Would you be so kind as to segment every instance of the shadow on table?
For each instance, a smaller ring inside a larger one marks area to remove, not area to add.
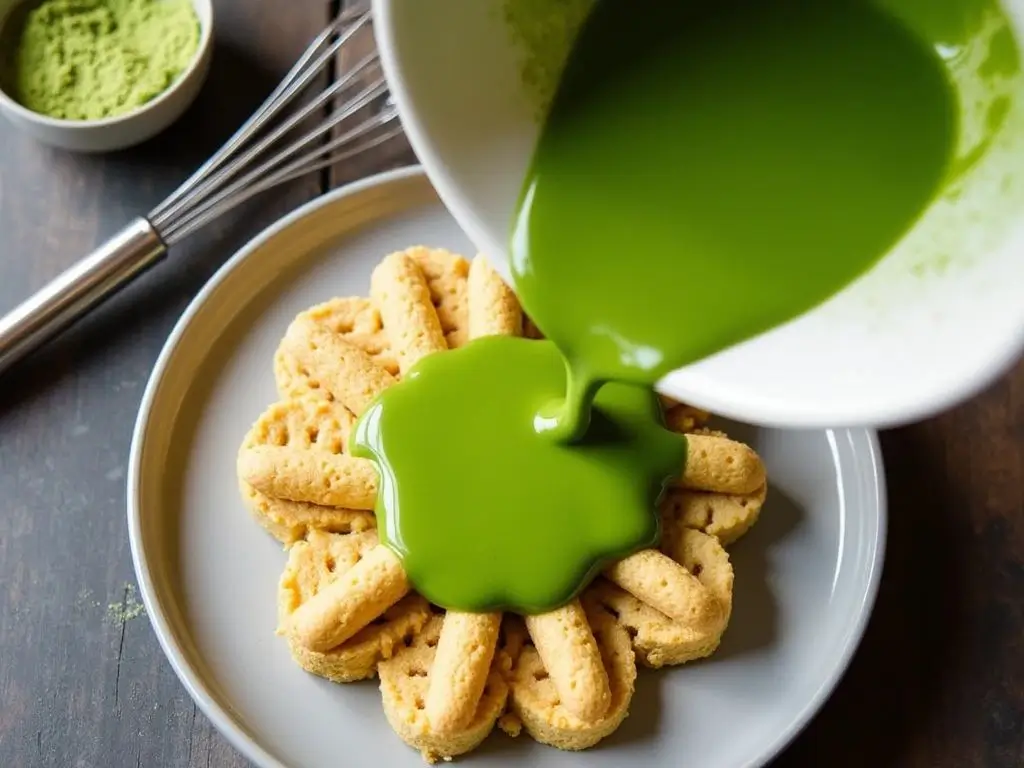
[[[261,196],[208,226],[206,234],[172,249],[167,260],[0,379],[0,417],[49,390],[67,375],[82,368],[101,365],[114,356],[146,355],[150,365],[155,356],[153,337],[163,339],[188,302],[218,268],[256,231],[319,191],[317,182],[300,189],[295,187]],[[98,228],[109,237],[133,218],[152,209],[206,159],[247,119],[279,81],[280,75],[262,69],[258,62],[230,44],[219,44],[213,56],[209,78],[195,104],[173,127],[143,145],[110,155],[76,157],[74,162],[97,166],[89,175],[102,181],[104,219]]]
[[[776,762],[776,766],[887,766],[901,764],[900,759],[929,727],[929,723],[957,667],[956,645],[959,628],[965,626],[966,596],[960,577],[966,566],[950,512],[962,506],[944,477],[943,458],[934,453],[939,444],[922,439],[922,432],[913,428],[885,433],[882,439],[887,469],[890,516],[886,560],[877,604],[861,645],[843,681],[814,722]]]

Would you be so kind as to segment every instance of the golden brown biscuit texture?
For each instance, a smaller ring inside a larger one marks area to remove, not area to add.
[[[323,586],[316,594],[295,609],[281,629],[293,644],[315,652],[322,652],[340,645],[368,625],[408,593],[410,587],[400,560],[388,547],[379,544],[367,552],[338,578]]]
[[[273,360],[280,401],[269,406],[246,435],[236,460],[240,495],[257,521],[288,547],[288,561],[278,585],[278,629],[301,668],[338,683],[378,676],[386,718],[397,734],[431,762],[463,754],[475,748],[496,725],[514,737],[524,730],[540,742],[568,750],[586,749],[612,733],[626,717],[634,688],[637,661],[653,668],[708,656],[717,648],[732,613],[733,570],[723,546],[742,536],[757,520],[767,494],[766,469],[754,450],[708,427],[708,413],[661,395],[665,427],[686,436],[687,465],[660,501],[662,536],[658,548],[642,550],[609,565],[579,598],[553,611],[523,619],[499,613],[444,612],[413,592],[398,556],[378,541],[373,513],[379,483],[372,463],[348,454],[349,435],[357,416],[423,358],[490,334],[543,338],[507,285],[482,255],[471,262],[448,251],[417,246],[386,256],[372,274],[369,298],[334,298],[301,313],[289,326]]]
[[[508,688],[500,669],[501,659],[496,659],[492,665],[475,707],[466,724],[460,728],[440,733],[433,728],[426,712],[428,693],[444,619],[436,615],[412,641],[378,666],[384,711],[389,723],[402,740],[420,751],[426,761],[432,763],[440,759],[448,759],[473,750],[489,734],[505,708]]]
[[[537,649],[515,618],[507,618],[508,624],[505,652],[512,662],[508,673],[511,711],[516,718],[507,724],[513,733],[520,724],[535,740],[564,750],[581,750],[592,746],[616,730],[627,715],[634,689],[636,673],[634,655],[627,632],[605,608],[596,601],[585,601],[585,609],[588,626],[594,637],[609,692],[607,704],[602,714],[588,719],[579,717],[563,700],[560,691]]]
[[[386,610],[368,625],[343,643],[324,651],[314,651],[289,641],[289,647],[295,661],[306,671],[339,683],[355,681],[375,676],[379,660],[389,658],[421,629],[432,616],[427,601],[418,595],[410,594]],[[306,540],[295,543],[289,551],[288,561],[278,585],[278,627],[286,626],[295,612],[340,578],[377,546],[376,531],[369,530],[348,535],[315,531],[310,532]]]
[[[727,627],[732,607],[733,570],[727,554],[716,538],[692,529],[680,527],[665,532],[660,549],[699,584],[702,604],[712,600],[716,607],[714,611],[671,617],[650,604],[645,590],[634,588],[635,594],[604,578],[597,579],[585,593],[586,597],[597,601],[613,614],[630,635],[637,658],[644,664],[651,667],[680,664],[710,655],[716,650]]]
[[[432,668],[426,700],[425,713],[431,728],[439,734],[453,734],[467,727],[473,718],[488,677],[495,652],[501,620],[501,613],[468,613],[448,610],[445,614]]]
[[[259,524],[285,545],[290,545],[305,538],[312,531],[339,533],[355,533],[376,529],[376,518],[368,511],[323,506],[302,502],[296,502],[268,496],[258,491],[240,479],[239,488],[243,501]]]
[[[448,349],[437,311],[433,304],[426,279],[416,260],[407,252],[397,252],[389,255],[376,267],[371,277],[371,296],[380,313],[402,375],[406,375],[419,360],[428,355]]]

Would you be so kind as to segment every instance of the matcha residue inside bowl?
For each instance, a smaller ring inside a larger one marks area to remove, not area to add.
[[[200,39],[200,24],[190,0],[44,0],[16,6],[0,33],[0,87],[19,104],[42,115],[66,120],[94,120],[115,117],[132,111],[164,93],[190,65],[197,52]]]
[[[578,32],[597,0],[505,0],[502,10],[505,25],[519,56],[520,78],[525,95],[529,100],[538,120],[543,119],[558,87],[562,71]]]

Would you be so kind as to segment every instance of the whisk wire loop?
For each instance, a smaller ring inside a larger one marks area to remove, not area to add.
[[[361,125],[362,130],[353,130],[318,146],[316,142],[376,100],[387,94],[387,86],[382,78],[365,87],[327,118],[271,156],[240,176],[240,172],[286,134],[288,129],[294,128],[301,120],[289,120],[234,161],[200,184],[188,205],[183,205],[177,221],[157,220],[153,222],[166,239],[174,240],[175,232],[211,206],[219,204],[258,180],[289,159],[296,158],[287,166],[291,171],[301,168],[301,159],[321,155],[345,143],[361,136],[376,126],[381,115],[386,114],[391,120],[395,115],[388,110],[365,120]],[[315,110],[303,109],[294,117],[305,118]],[[295,154],[313,146],[313,153],[295,158]],[[232,178],[236,179],[225,186]]]
[[[371,23],[371,14],[368,10],[354,17],[342,15],[330,24],[314,40],[262,105],[208,161],[147,217],[168,245],[174,244],[237,205],[274,186],[324,168],[399,136],[402,128],[388,125],[397,121],[397,113],[389,100],[387,87],[379,68],[379,58],[375,49],[358,60],[329,85],[288,115],[287,109],[336,60],[342,48]],[[319,120],[313,127],[260,162],[263,157],[305,122]],[[337,137],[329,138],[330,132],[345,128]],[[348,94],[363,82],[368,82],[353,95]]]
[[[197,171],[146,217],[140,217],[0,319],[0,374],[165,257],[167,248],[247,200],[278,185],[335,165],[401,135],[402,129],[374,50],[361,58],[338,78],[316,92],[313,87],[337,59],[342,49],[371,24],[370,11],[339,16],[318,35],[262,105]],[[293,104],[304,93],[308,101]]]

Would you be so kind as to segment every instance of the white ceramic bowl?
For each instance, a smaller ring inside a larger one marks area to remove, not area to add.
[[[956,186],[940,195],[921,220],[874,269],[820,307],[787,324],[667,376],[658,385],[663,392],[741,421],[780,426],[891,425],[928,416],[976,392],[1017,359],[1024,341],[1024,75],[1007,79],[1000,93],[1011,105],[997,138]],[[500,0],[374,0],[375,28],[385,72],[410,141],[447,207],[478,248],[489,254],[508,278],[506,247],[511,218],[539,130],[532,106],[520,86],[517,54],[502,20]],[[991,94],[968,106],[959,154],[970,154],[977,127],[998,95]],[[985,59],[985,49],[963,51],[953,76],[968,89]],[[1024,48],[1024,0],[1004,0],[1019,47]]]
[[[190,65],[169,88],[154,99],[126,114],[105,119],[76,121],[51,118],[32,111],[22,106],[0,90],[0,111],[10,122],[42,143],[68,150],[94,153],[123,149],[140,143],[154,136],[172,124],[191,105],[206,79],[212,50],[213,13],[211,0],[191,0],[201,26],[199,47]],[[25,0],[0,0],[0,27],[13,9]]]

